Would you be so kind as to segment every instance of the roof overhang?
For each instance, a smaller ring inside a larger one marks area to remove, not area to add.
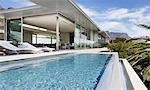
[[[110,36],[104,31],[99,31],[99,34],[106,38],[110,39]]]
[[[24,24],[40,27],[46,29],[49,31],[50,30],[51,31],[55,31],[57,21],[56,18],[58,15],[57,14],[54,14],[50,15],[44,15],[29,17],[24,17],[23,22]],[[73,23],[61,16],[59,16],[60,22],[59,21],[60,25],[59,24],[60,28],[60,32],[73,32],[74,30],[75,25]]]
[[[72,1],[74,0],[29,0],[32,1],[34,3],[35,3],[44,7],[51,8],[55,8],[55,10],[56,12],[61,14],[72,20],[76,23],[81,25],[87,29],[100,30],[98,26],[91,20],[87,14],[83,12],[81,8],[79,8],[77,4]]]
[[[0,12],[0,14],[4,15],[7,18],[12,18],[25,17],[39,15],[56,14],[58,13],[59,14],[63,16],[69,20],[82,26],[88,30],[88,29],[98,31],[100,31],[99,27],[84,13],[72,0],[29,0],[32,1],[34,3],[38,4],[33,6],[22,8],[16,9],[4,10]]]

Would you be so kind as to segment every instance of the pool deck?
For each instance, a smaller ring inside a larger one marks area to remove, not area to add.
[[[4,56],[0,56],[0,62],[3,62],[16,60],[23,59],[32,58],[44,56],[58,55],[63,54],[71,53],[86,52],[95,52],[108,51],[108,49],[106,48],[96,48],[94,49],[88,49],[74,50],[64,50],[49,52],[42,53],[32,54],[22,54],[16,55]]]

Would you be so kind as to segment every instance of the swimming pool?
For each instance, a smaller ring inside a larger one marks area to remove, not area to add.
[[[28,65],[23,67],[0,72],[0,90],[93,90],[97,84],[97,79],[100,78],[100,77],[102,73],[100,72],[104,71],[104,69],[106,62],[111,55],[109,54],[71,54],[73,55],[60,56],[56,56],[58,57],[52,59],[48,57],[45,57],[40,60],[44,62],[41,62],[37,64]]]

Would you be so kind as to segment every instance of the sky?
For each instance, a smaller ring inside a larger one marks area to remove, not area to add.
[[[0,6],[6,8],[12,7],[17,8],[23,7],[33,5],[35,5],[28,0],[0,0]]]
[[[137,24],[142,24],[149,25],[150,27],[150,0],[75,0],[75,1],[83,10],[87,14],[91,17],[93,21],[95,21],[100,28],[105,31],[117,32],[121,32],[126,33],[131,37],[137,37],[146,36],[150,36],[150,30],[147,30],[137,26]]]
[[[74,0],[78,5],[86,14],[90,16],[93,21],[99,26],[101,30],[106,31],[117,32],[121,32],[126,33],[131,37],[150,36],[150,30],[147,30],[137,26],[136,24],[145,24],[150,26],[150,0]],[[29,6],[34,4],[32,3],[27,0],[0,0],[0,4],[1,6],[6,8],[11,7],[16,7]]]

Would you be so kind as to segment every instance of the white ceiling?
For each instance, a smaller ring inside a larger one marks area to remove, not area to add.
[[[32,1],[38,5],[36,5],[32,6],[23,8],[13,9],[7,10],[3,10],[0,14],[4,15],[6,18],[7,19],[17,18],[24,17],[40,15],[44,15],[49,14],[49,15],[58,13],[64,16],[68,19],[82,26],[88,30],[93,30],[97,31],[100,30],[96,24],[79,8],[72,0],[29,0]]]
[[[54,15],[45,15],[30,17],[25,17],[24,19],[24,23],[27,24],[40,27],[50,30],[54,30],[55,32],[56,26],[56,14],[52,14]],[[61,16],[60,17],[60,32],[73,32],[75,28],[75,25],[73,23],[66,19]]]
[[[83,26],[84,28],[93,30],[98,31],[99,28],[98,27],[90,18],[87,14],[84,13],[84,11],[81,11],[83,10],[79,8],[77,4],[72,1],[74,0],[29,0],[33,2],[33,3],[37,3],[36,4],[49,9],[51,10],[49,11],[54,10],[55,10],[56,14],[57,12],[62,14],[71,20],[72,20],[79,24]]]

